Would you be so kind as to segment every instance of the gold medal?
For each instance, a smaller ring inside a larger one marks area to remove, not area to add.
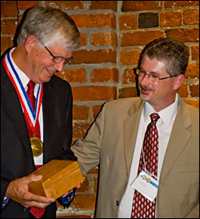
[[[32,152],[34,157],[36,157],[42,154],[43,152],[43,144],[41,140],[37,137],[33,137],[31,138],[30,139],[31,146]]]

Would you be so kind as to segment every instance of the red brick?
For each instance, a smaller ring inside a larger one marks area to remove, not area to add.
[[[72,203],[73,206],[74,204],[74,207],[79,209],[86,210],[93,210],[95,208],[96,198],[96,194],[76,194],[74,199]]]
[[[18,13],[19,13],[17,7],[17,1],[1,1],[1,18],[4,17],[17,17]]]
[[[192,25],[199,24],[199,11],[198,9],[194,9],[190,8],[191,9],[187,9],[183,11],[183,24],[188,25]]]
[[[182,11],[180,10],[178,11],[166,11],[161,13],[160,16],[160,27],[168,27],[177,26],[181,26],[182,18]]]
[[[85,9],[85,6],[84,1],[44,1],[46,6],[47,5],[48,5],[52,7],[58,8],[62,10],[80,10]]]
[[[97,166],[91,169],[87,174],[98,174],[98,168],[99,170],[98,164]]]
[[[92,107],[93,116],[94,120],[100,111],[102,107],[102,105],[96,105]]]
[[[61,72],[54,73],[56,74],[56,75],[64,80],[68,81],[69,83],[73,83],[77,82],[79,83],[86,82],[87,80],[86,74],[86,70],[84,68],[74,69],[70,69],[68,66],[68,68]]]
[[[91,78],[91,82],[95,83],[96,82],[105,82],[110,81],[119,82],[118,69],[116,68],[97,68],[99,69],[95,69],[92,71]]]
[[[180,7],[193,6],[197,6],[199,5],[199,1],[164,1],[164,7],[167,8],[173,8]]]
[[[159,30],[154,30],[156,31],[139,31],[131,33],[125,33],[122,35],[121,42],[121,46],[132,46],[145,45],[151,41],[155,39],[160,37],[164,37],[164,32]]]
[[[117,11],[117,1],[90,1],[90,10],[95,10],[100,9],[102,10],[106,9],[110,10]]]
[[[151,10],[157,10],[161,9],[161,5],[160,1],[123,1],[122,10],[122,12],[132,11],[136,11]]]
[[[1,37],[1,53],[5,52],[7,49],[13,46],[13,41],[12,37]]]
[[[199,78],[199,64],[189,63],[186,71],[185,78],[195,78],[195,77]]]
[[[116,47],[117,45],[117,37],[116,33],[100,32],[92,34],[91,39],[91,44],[95,46],[99,46],[110,45]]]
[[[87,123],[75,123],[73,129],[73,138],[78,139],[83,138],[85,135],[91,124]]]
[[[25,10],[32,7],[37,6],[38,6],[40,1],[17,1],[18,9],[21,10]]]
[[[191,46],[191,55],[192,57],[191,56],[192,60],[200,61],[199,60],[199,45],[193,45],[195,46]]]
[[[136,82],[136,76],[132,68],[130,69],[124,69],[123,75],[122,78],[122,83],[125,84],[131,84]]]
[[[89,181],[87,177],[85,177],[85,179],[83,183],[82,182],[80,188],[77,189],[76,192],[85,192],[89,190]]]
[[[188,97],[188,94],[187,85],[184,81],[178,91],[179,96],[182,97]]]
[[[112,99],[116,99],[117,95],[116,87],[112,86],[81,86],[77,87],[72,87],[72,89],[74,101],[104,101]]]
[[[176,39],[183,42],[199,42],[199,28],[195,27],[193,28],[182,28],[168,29],[164,32],[166,32],[166,36],[172,38]]]
[[[198,108],[199,108],[199,99],[184,99],[184,100],[186,103]]]
[[[98,14],[76,14],[70,15],[75,22],[78,27],[79,28],[90,27],[104,27],[104,26],[116,28],[116,20],[115,15],[114,15],[110,13],[102,13]]]
[[[18,20],[14,19],[9,20],[11,19],[7,20],[1,20],[1,34],[11,35],[15,36],[14,35],[16,31],[17,25],[17,21]]]
[[[122,30],[134,30],[138,28],[138,15],[121,15],[119,18],[119,29]]]
[[[84,106],[80,105],[82,106],[77,105],[73,105],[73,120],[88,120],[89,116],[89,112],[90,108],[88,106],[82,105]]]
[[[199,84],[190,84],[190,93],[191,97],[199,97]]]
[[[87,34],[83,33],[80,33],[81,39],[81,46],[86,46],[87,44]]]
[[[120,50],[120,64],[125,65],[137,65],[138,63],[139,58],[141,50]]]
[[[126,87],[124,88],[119,89],[119,98],[121,98],[134,97],[138,96],[138,93],[136,88],[134,87]]]
[[[116,51],[113,49],[99,49],[97,50],[79,50],[74,52],[73,54],[74,60],[73,59],[72,64],[79,64],[84,63],[89,64],[102,63],[109,62],[116,63]]]

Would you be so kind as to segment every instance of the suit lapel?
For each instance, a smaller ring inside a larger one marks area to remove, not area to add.
[[[174,123],[171,135],[169,141],[164,160],[160,178],[160,182],[161,184],[163,180],[164,182],[165,177],[170,170],[173,166],[176,161],[177,158],[181,152],[182,152],[188,141],[191,136],[191,134],[186,129],[192,125],[191,120],[188,116],[189,114],[190,113],[186,111],[189,109],[183,107],[183,103],[184,104],[181,100],[180,102],[176,118],[174,122]]]
[[[18,97],[17,93],[10,80],[4,68],[3,68],[1,72],[1,81],[2,79],[1,86],[1,96],[2,102],[4,106],[7,111],[9,116],[12,121],[17,133],[18,133],[20,138],[28,153],[31,154],[31,150],[28,133],[26,126],[26,122],[25,121],[24,116]]]
[[[142,111],[143,106],[142,102],[143,103],[139,98],[138,101],[130,108],[128,112],[130,116],[124,123],[125,142],[125,157],[128,173],[129,175],[133,156],[136,140],[137,136],[138,128]]]

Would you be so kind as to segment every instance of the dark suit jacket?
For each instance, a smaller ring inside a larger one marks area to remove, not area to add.
[[[35,170],[33,158],[27,129],[22,109],[16,92],[5,70],[1,60],[1,205],[5,194],[8,184],[13,180],[27,175]],[[68,82],[65,81],[56,76],[53,76],[49,83],[44,83],[43,98],[42,102],[43,106],[44,134],[44,151],[43,156],[44,164],[53,159],[77,160],[70,149],[72,137],[72,95],[71,88]],[[10,199],[7,205],[3,208],[1,208],[1,217],[3,218],[7,217],[14,218],[18,217],[21,218],[27,218],[30,210],[25,208],[16,202]],[[56,204],[54,203],[47,207],[46,213],[49,218],[56,218]]]

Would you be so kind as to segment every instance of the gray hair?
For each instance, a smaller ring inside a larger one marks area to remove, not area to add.
[[[142,61],[145,56],[149,57],[151,59],[155,58],[160,61],[165,61],[166,63],[166,70],[170,76],[176,75],[179,74],[185,74],[188,63],[189,54],[186,45],[176,40],[169,38],[160,38],[151,42],[145,46],[140,56],[139,62],[138,65],[140,67]]]
[[[36,36],[38,40],[47,46],[50,45],[58,44],[62,46],[68,50],[74,50],[80,47],[81,42],[80,35],[79,31],[75,23],[69,15],[62,11],[58,9],[49,7],[41,6],[37,6],[39,7],[34,7],[30,9],[25,13],[19,26],[19,33],[16,39],[19,46],[24,43],[28,35],[32,35]]]

